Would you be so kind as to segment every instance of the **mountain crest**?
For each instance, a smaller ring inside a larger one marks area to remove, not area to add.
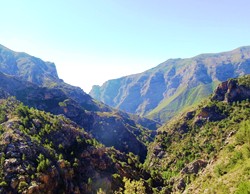
[[[0,71],[6,74],[15,76],[27,81],[29,81],[39,85],[49,86],[54,80],[54,82],[58,80],[59,80],[55,64],[50,62],[45,62],[40,59],[36,57],[34,57],[22,52],[15,52],[1,45],[0,48]]]
[[[163,122],[168,120],[183,109],[193,105],[197,103],[212,93],[215,88],[219,83],[231,78],[235,78],[246,74],[250,74],[250,46],[245,47],[241,47],[232,51],[212,54],[202,54],[192,58],[182,59],[170,59],[153,68],[142,73],[123,77],[105,82],[102,86],[94,86],[90,93],[92,97],[105,103],[113,107],[132,113],[138,114],[144,116]]]

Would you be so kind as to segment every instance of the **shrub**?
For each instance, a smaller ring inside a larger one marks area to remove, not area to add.
[[[24,181],[21,181],[18,186],[18,191],[21,192],[29,185]]]
[[[5,187],[9,185],[4,181],[1,181],[3,182],[0,182],[0,187]]]
[[[124,188],[124,194],[146,194],[146,191],[143,180],[141,179],[137,181],[128,179],[125,176],[123,180],[123,181],[125,185],[124,186],[125,190]]]
[[[48,169],[49,165],[50,167],[50,163],[49,159],[45,158],[42,154],[39,154],[37,161],[38,161],[37,172],[43,172]]]
[[[234,193],[237,194],[249,194],[250,192],[250,182],[249,181],[247,182],[243,182],[239,184],[236,192]]]
[[[242,121],[240,125],[240,129],[238,131],[236,135],[236,139],[237,143],[243,145],[241,144],[247,143],[247,144],[250,148],[250,120],[246,120],[248,121]]]

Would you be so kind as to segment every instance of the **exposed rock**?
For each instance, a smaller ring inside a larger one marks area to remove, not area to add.
[[[195,124],[193,125],[202,126],[204,122],[209,121],[213,121],[211,122],[218,121],[219,121],[225,118],[227,115],[220,110],[219,109],[217,106],[214,106],[210,107],[206,107],[202,108],[200,112],[196,117],[193,122]]]
[[[90,93],[91,96],[113,107],[132,113],[136,113],[140,115],[149,116],[164,123],[185,107],[192,105],[198,102],[202,99],[212,94],[214,85],[218,82],[226,81],[228,79],[238,77],[243,75],[250,74],[250,47],[242,47],[229,52],[214,54],[205,54],[186,59],[170,59],[153,68],[138,74],[131,75],[107,81],[101,86],[94,86]],[[224,85],[219,89],[222,94],[225,89]],[[232,92],[232,96],[237,95],[237,91],[234,95]],[[244,56],[243,58],[238,56]]]
[[[184,180],[185,179],[180,179],[176,186],[177,190],[179,190],[183,191],[185,189],[186,185],[186,184]]]
[[[19,104],[16,100],[12,98],[4,101],[11,101],[12,105],[11,107],[0,106],[1,111],[5,109],[8,120],[1,125],[4,133],[0,135],[0,139],[1,177],[3,188],[0,188],[0,193],[64,193],[85,193],[87,194],[96,193],[100,187],[108,193],[112,193],[122,187],[122,179],[124,175],[130,179],[139,178],[147,179],[151,176],[145,172],[140,173],[137,161],[133,161],[128,164],[129,156],[112,148],[107,148],[100,144],[95,140],[91,138],[87,132],[79,128],[79,126],[62,116],[57,116],[36,110],[27,108]],[[13,115],[13,110],[21,106],[26,111],[25,115],[16,113]],[[112,178],[112,174],[119,174],[118,178]],[[25,129],[32,126],[34,132]],[[22,119],[27,117],[27,120]]]
[[[203,160],[197,160],[193,162],[184,167],[181,171],[181,174],[197,174],[199,171],[200,170],[206,167],[208,163],[209,162],[207,162]]]
[[[245,100],[249,98],[250,96],[250,88],[246,86],[242,85],[239,85],[237,80],[231,79],[231,80],[223,82],[217,87],[213,96],[211,100],[224,101],[231,103],[233,102]]]
[[[19,180],[17,178],[13,178],[11,181],[11,184],[10,185],[12,189],[16,189],[18,184],[19,184]]]
[[[154,121],[136,116],[130,115],[126,113],[115,110],[102,103],[96,101],[78,87],[72,86],[66,83],[58,77],[55,65],[49,62],[45,62],[40,59],[24,53],[15,52],[1,45],[0,46],[0,76],[0,96],[4,97],[8,95],[14,96],[26,105],[58,115],[62,114],[69,118],[94,136],[99,141],[107,146],[113,146],[117,149],[127,152],[132,152],[139,155],[141,160],[144,160],[147,152],[145,144],[148,141],[152,141],[155,133],[150,130],[155,130],[160,124]],[[41,123],[40,124],[35,118],[32,123],[39,128]],[[112,134],[112,139],[107,139],[107,133]],[[152,84],[156,81],[157,75],[156,78],[152,78]],[[33,128],[29,127],[31,131],[34,132]],[[10,152],[9,154],[16,154],[14,152]],[[109,115],[113,115],[111,119]],[[17,157],[14,155],[10,156],[13,157]],[[104,114],[100,114],[102,111]],[[112,130],[115,125],[116,127]]]

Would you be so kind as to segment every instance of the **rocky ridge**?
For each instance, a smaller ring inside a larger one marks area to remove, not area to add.
[[[229,52],[214,54],[203,54],[192,58],[182,59],[170,59],[151,69],[141,73],[107,81],[101,86],[93,86],[90,95],[94,98],[103,102],[113,107],[126,111],[130,113],[134,113],[158,120],[164,123],[183,109],[198,103],[204,98],[210,95],[216,87],[218,83],[225,81],[230,78],[238,77],[246,74],[250,74],[250,47],[242,47]]]

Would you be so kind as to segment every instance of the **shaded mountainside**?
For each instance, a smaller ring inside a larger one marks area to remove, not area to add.
[[[93,86],[90,95],[94,98],[103,102],[113,107],[126,111],[130,113],[134,113],[152,118],[164,123],[183,109],[195,104],[211,94],[217,85],[217,84],[230,78],[234,78],[246,74],[250,74],[250,47],[242,47],[229,52],[214,54],[205,54],[186,59],[170,59],[154,68],[139,74],[132,75],[108,81],[101,86]]]
[[[7,48],[1,45],[0,46],[0,71],[6,74],[13,75],[14,75],[24,80],[26,80],[37,84],[47,86],[45,85],[50,85],[59,80],[59,78],[57,74],[56,68],[54,63],[46,62],[45,62],[38,58],[29,55],[25,53],[18,52],[14,52]]]
[[[111,109],[103,104],[98,103],[94,100],[82,90],[78,87],[72,86],[66,83],[58,77],[56,69],[55,64],[50,62],[45,62],[40,59],[21,52],[15,52],[1,45],[0,46],[0,72],[8,75],[15,76],[17,79],[30,82],[39,86],[44,87],[57,89],[61,89],[67,96],[76,101],[87,110],[92,111],[111,111]]]
[[[107,146],[113,146],[121,151],[128,153],[130,151],[140,156],[141,161],[145,158],[147,153],[146,144],[152,140],[156,129],[159,125],[157,122],[147,119],[125,113],[111,108],[101,103],[94,100],[80,89],[80,88],[68,85],[58,78],[55,68],[45,68],[47,63],[26,54],[17,53],[3,47],[0,47],[2,60],[0,64],[0,70],[6,73],[0,73],[0,88],[4,93],[5,96],[14,96],[26,105],[55,114],[62,114],[69,118],[94,136],[99,141]],[[33,71],[28,71],[23,75],[23,69],[28,69],[29,64],[33,64],[31,69],[36,69]],[[38,78],[34,81],[33,79],[27,79],[35,75]],[[11,60],[13,64],[10,64],[10,71],[7,67]],[[26,63],[19,64],[19,61],[26,61]]]
[[[94,139],[86,132],[71,121],[63,116],[56,116],[46,112],[24,106],[13,98],[0,99],[0,193],[87,193],[91,194],[96,192],[101,189],[107,193],[114,193],[114,191],[124,187],[124,183],[123,179],[125,176],[128,180],[139,181],[144,185],[143,188],[150,193],[153,192],[145,181],[150,178],[150,175],[142,169],[138,157],[131,153],[128,154],[122,153],[112,148],[106,148]]]
[[[194,109],[177,116],[159,129],[155,141],[149,147],[149,151],[145,166],[151,170],[151,175],[160,176],[164,179],[165,187],[161,192],[172,193],[248,193],[250,192],[250,102],[250,75],[236,79],[232,79],[219,85],[212,97],[203,101]]]

